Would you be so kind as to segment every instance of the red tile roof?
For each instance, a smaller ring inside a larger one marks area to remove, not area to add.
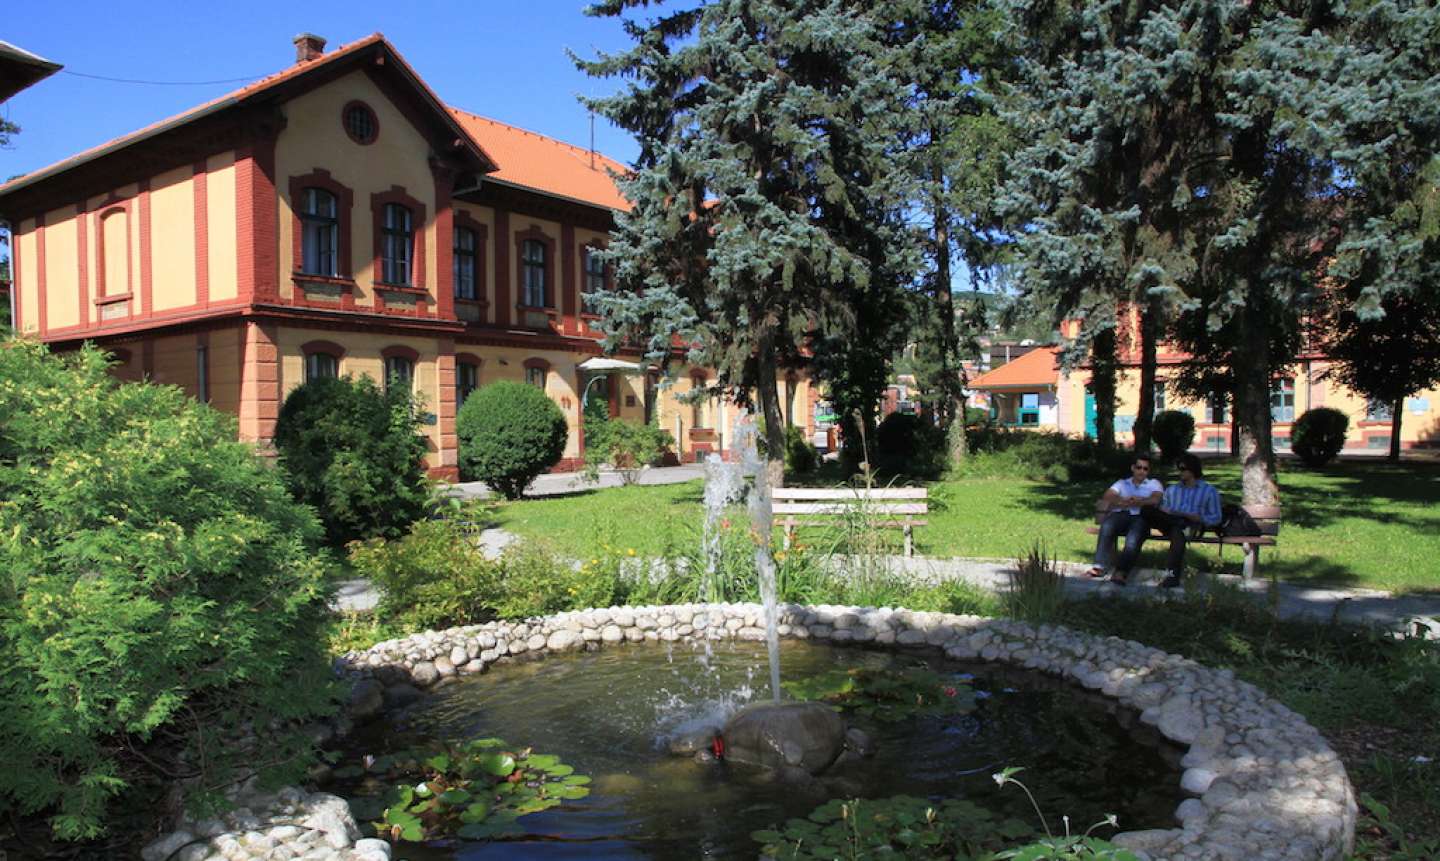
[[[610,174],[629,172],[625,165],[601,154],[523,129],[452,107],[451,112],[465,129],[498,163],[499,169],[481,181],[494,180],[611,209],[630,210],[630,204],[622,196]]]
[[[1056,348],[1043,347],[1035,349],[1012,361],[985,373],[969,382],[969,389],[991,389],[1015,387],[1055,385],[1058,381],[1058,356],[1060,351]]]
[[[257,96],[303,74],[334,63],[368,47],[382,43],[425,94],[465,136],[481,159],[499,167],[485,178],[602,207],[625,210],[630,209],[608,172],[623,173],[628,169],[618,161],[548,137],[444,105],[380,33],[376,33],[304,63],[298,63],[189,110],[0,185],[0,195],[60,173],[81,164]]]
[[[284,83],[316,70],[336,63],[374,45],[383,45],[399,67],[415,84],[432,104],[442,121],[453,127],[471,149],[472,155],[487,167],[495,162],[449,115],[445,106],[425,83],[380,33],[375,33],[309,61],[298,63],[196,107],[75,155],[49,166],[14,179],[0,186],[0,195],[44,179],[106,154],[140,142],[146,139],[262,95]]]

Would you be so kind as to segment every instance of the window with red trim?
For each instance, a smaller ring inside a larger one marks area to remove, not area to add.
[[[609,289],[608,267],[600,253],[601,249],[589,246],[585,250],[585,286],[582,295],[581,313],[598,316],[599,309],[595,302],[594,295]]]
[[[329,353],[316,351],[305,355],[305,378],[306,382],[318,379],[334,379],[339,377],[339,358]]]
[[[358,144],[365,145],[373,143],[378,137],[379,122],[374,112],[366,103],[354,101],[347,104],[342,111],[342,124],[348,136]]]
[[[300,210],[300,217],[302,224],[302,238],[301,271],[306,274],[334,277],[338,276],[339,221],[337,200],[334,194],[322,188],[309,187],[304,190]]]
[[[454,294],[456,298],[474,300],[478,298],[477,261],[478,237],[477,232],[469,228],[456,226],[454,230],[453,257],[453,270]]]
[[[548,264],[546,256],[546,244],[538,240],[528,239],[522,242],[521,272],[522,278],[522,293],[521,304],[528,307],[541,308],[549,307],[548,284]]]
[[[414,243],[413,215],[408,207],[394,203],[384,204],[382,231],[382,279],[384,283],[401,286],[409,286],[413,284],[412,276]]]

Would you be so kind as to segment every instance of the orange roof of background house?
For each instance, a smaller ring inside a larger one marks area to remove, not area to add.
[[[1030,351],[1018,358],[983,374],[968,383],[970,389],[987,389],[1026,386],[1056,385],[1058,378],[1058,348],[1042,347]]]
[[[465,129],[500,166],[496,172],[485,175],[481,182],[497,181],[612,209],[629,210],[631,205],[621,194],[609,172],[627,174],[628,168],[621,163],[596,152],[452,107],[450,111]]]

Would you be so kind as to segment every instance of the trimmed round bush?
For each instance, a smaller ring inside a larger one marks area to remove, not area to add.
[[[383,389],[368,377],[311,380],[290,393],[281,408],[274,441],[287,475],[287,482],[296,499],[317,509],[330,543],[337,546],[353,540],[404,535],[412,522],[425,515],[430,494],[425,469],[426,440],[419,434],[419,418],[410,388],[399,384]]]
[[[1152,426],[1152,439],[1160,451],[1161,458],[1167,461],[1172,461],[1188,451],[1194,441],[1195,433],[1195,420],[1189,412],[1174,410],[1164,410],[1155,415]]]
[[[791,425],[785,429],[785,467],[788,472],[795,474],[804,474],[812,472],[818,468],[821,462],[819,452],[810,441],[803,428]]]
[[[500,381],[484,386],[467,398],[457,417],[460,467],[463,478],[482,481],[508,499],[518,499],[534,478],[557,463],[563,454],[568,434],[567,422],[561,410],[537,387],[516,382]]]
[[[152,810],[176,775],[193,776],[202,787],[224,786],[226,776],[257,769],[283,781],[300,778],[309,762],[310,740],[284,728],[329,711],[330,677],[323,630],[327,620],[324,561],[313,550],[323,533],[312,511],[294,501],[274,467],[237,439],[234,419],[187,398],[178,387],[120,383],[107,374],[104,355],[90,347],[58,358],[35,342],[0,341],[0,567],[5,573],[0,602],[0,804],[24,816],[43,815],[58,839],[88,839],[104,831],[117,808]],[[280,729],[247,751],[223,743],[275,722]]]
[[[1308,410],[1297,419],[1292,429],[1291,449],[1308,467],[1321,467],[1335,458],[1344,446],[1350,420],[1344,412],[1328,407],[1319,407]]]

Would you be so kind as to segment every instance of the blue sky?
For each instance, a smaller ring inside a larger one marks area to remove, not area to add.
[[[0,106],[0,113],[23,129],[0,155],[0,180],[26,173],[235,89],[247,82],[175,86],[117,83],[90,79],[66,72],[150,81],[181,82],[251,79],[278,71],[294,62],[293,36],[309,31],[328,39],[327,50],[381,31],[444,101],[452,105],[582,146],[589,142],[591,120],[575,96],[613,92],[618,82],[591,80],[575,68],[565,54],[566,47],[584,56],[624,48],[627,40],[614,20],[586,18],[583,0],[472,0],[468,2],[390,2],[310,0],[237,4],[206,2],[93,2],[89,0],[46,0],[10,5],[0,38],[67,67]],[[595,118],[595,141],[598,150],[627,163],[637,150],[628,135]]]

